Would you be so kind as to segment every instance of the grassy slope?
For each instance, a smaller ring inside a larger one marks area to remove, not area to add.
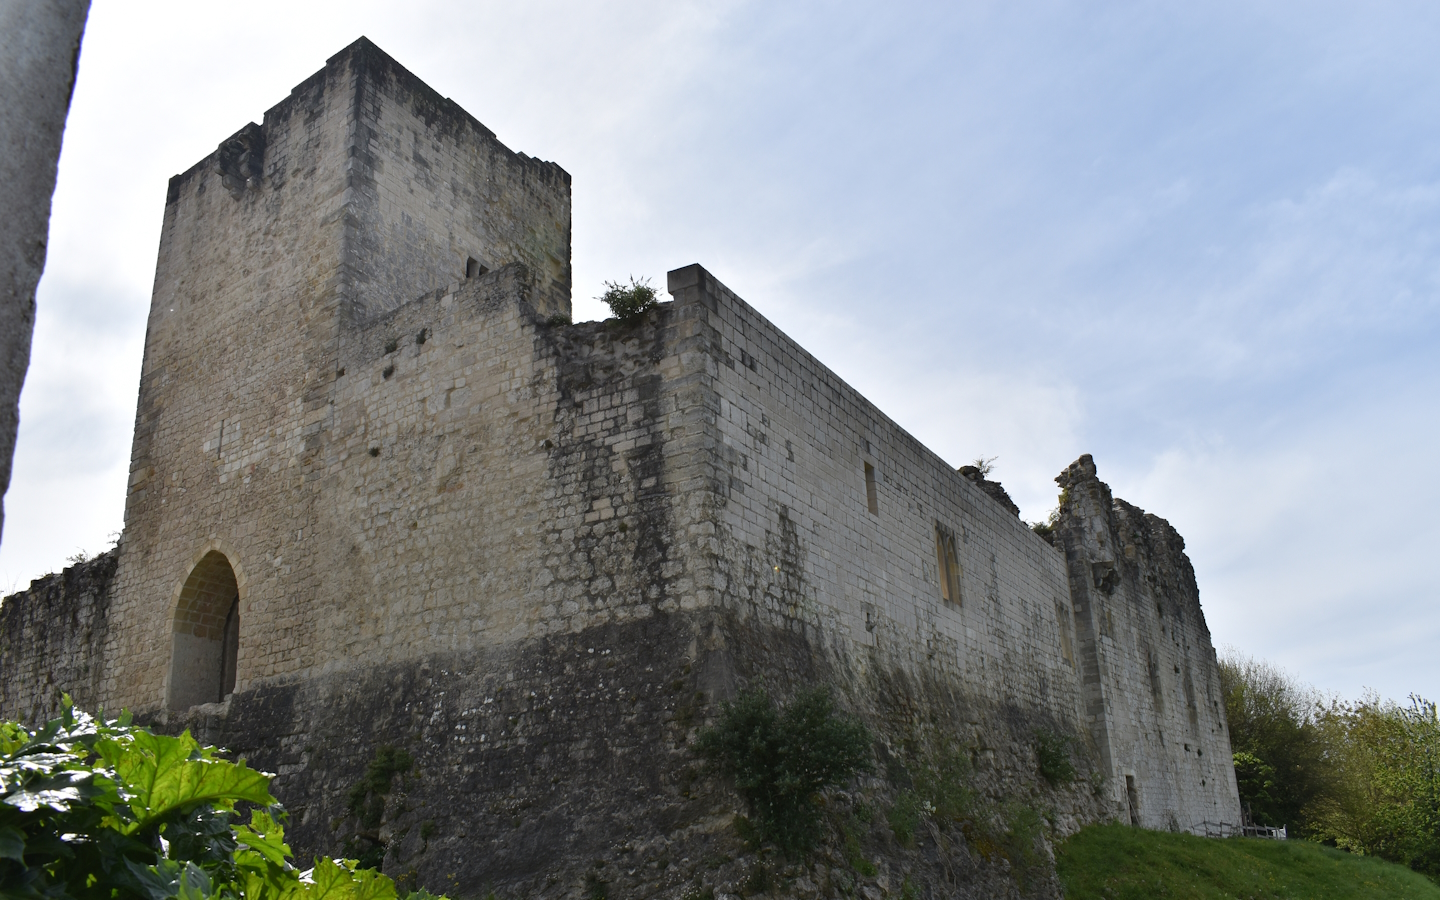
[[[1301,840],[1281,841],[1235,838],[1222,840],[1142,830],[1119,825],[1088,826],[1058,848],[1057,863],[1067,900],[1148,900],[1156,897],[1202,900],[1225,898],[1348,900],[1387,900],[1391,898],[1440,898],[1440,887],[1406,868],[1372,858],[1356,856]]]

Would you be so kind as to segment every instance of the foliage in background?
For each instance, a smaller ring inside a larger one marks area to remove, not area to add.
[[[1292,835],[1307,836],[1310,830],[1305,810],[1328,789],[1330,778],[1326,747],[1315,717],[1318,701],[1317,695],[1268,663],[1229,653],[1220,659],[1219,666],[1240,797],[1256,824],[1288,827]]]
[[[1195,900],[1230,900],[1237,897],[1275,900],[1440,900],[1440,889],[1419,874],[1392,863],[1350,854],[1303,840],[1277,841],[1252,838],[1213,839],[1112,824],[1087,826],[1056,848],[1056,866],[1067,900],[1148,900],[1159,897],[1191,898]]]
[[[395,884],[380,872],[357,867],[353,861],[317,860],[314,868],[301,872],[292,865],[279,820],[284,815],[269,792],[269,775],[221,758],[213,747],[200,747],[187,732],[178,737],[156,735],[131,723],[127,714],[111,722],[76,711],[66,696],[61,716],[33,732],[14,722],[0,723],[0,896],[56,900],[154,900],[204,898],[260,900],[394,900]],[[247,824],[233,823],[240,802],[254,805]]]
[[[615,316],[623,321],[632,320],[653,308],[658,304],[657,290],[648,284],[648,278],[637,281],[632,275],[628,285],[608,281],[604,282],[606,290],[598,299],[607,304]]]
[[[1307,808],[1312,837],[1342,848],[1398,862],[1440,880],[1440,728],[1435,703],[1413,695],[1406,707],[1371,696],[1355,703],[1332,702],[1316,716],[1333,774],[1330,789]]]
[[[1240,798],[1259,824],[1290,824],[1293,834],[1355,852],[1401,863],[1440,881],[1440,727],[1434,703],[1414,695],[1405,706],[1372,695],[1354,703],[1333,699],[1325,702],[1272,666],[1242,657],[1226,656],[1220,663]]]
[[[845,785],[858,773],[870,769],[871,737],[867,728],[855,718],[836,711],[830,693],[823,688],[803,691],[781,709],[762,687],[741,693],[734,702],[723,702],[716,724],[701,731],[694,744],[696,751],[712,763],[720,774],[731,779],[750,810],[752,823],[759,837],[778,846],[787,856],[796,857],[812,849],[819,837],[819,793],[826,788]]]

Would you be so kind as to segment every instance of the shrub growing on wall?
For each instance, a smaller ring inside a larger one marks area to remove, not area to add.
[[[636,280],[632,275],[628,285],[609,281],[603,282],[607,290],[598,299],[607,304],[615,316],[623,321],[634,319],[656,306],[658,302],[656,289],[650,286],[647,279]]]
[[[717,724],[700,732],[694,748],[732,781],[750,810],[752,823],[761,839],[771,841],[788,856],[799,856],[814,846],[819,836],[820,811],[817,802],[820,790],[848,783],[855,775],[870,768],[871,736],[862,722],[836,711],[827,689],[804,690],[781,709],[761,687],[723,704]]]
[[[333,896],[360,900],[395,900],[394,882],[380,872],[324,857],[303,873],[292,864],[280,822],[284,815],[269,792],[270,775],[221,758],[213,747],[201,747],[187,732],[179,737],[157,735],[131,724],[127,714],[112,722],[75,711],[66,696],[61,716],[33,732],[14,722],[0,723],[0,896],[68,900],[164,900],[172,897],[247,900],[319,900]],[[241,801],[254,805],[246,825],[232,822]]]

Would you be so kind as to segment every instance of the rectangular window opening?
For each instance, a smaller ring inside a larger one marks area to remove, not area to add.
[[[465,275],[467,280],[486,274],[489,270],[473,257],[467,257]]]
[[[1061,645],[1062,658],[1073,667],[1074,661],[1071,639],[1069,617],[1063,604],[1058,601],[1055,601],[1057,622],[1059,630]]]
[[[864,464],[864,471],[866,486],[866,493],[868,509],[871,514],[878,515],[878,500],[875,476],[875,471],[873,466],[868,462]]]
[[[938,575],[942,599],[946,602],[959,606],[961,602],[961,573],[955,539],[953,532],[936,522],[935,531]]]

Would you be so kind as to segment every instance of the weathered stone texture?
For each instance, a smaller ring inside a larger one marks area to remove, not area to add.
[[[0,501],[8,489],[18,422],[18,403],[28,365],[35,312],[35,292],[45,264],[49,220],[64,126],[70,103],[89,0],[13,0],[0,5],[0,211],[0,356]],[[3,528],[3,508],[0,504],[0,532]]]
[[[110,602],[109,591],[119,551],[113,550],[32,582],[27,590],[0,601],[0,712],[0,718],[39,723],[59,713],[62,693],[68,692],[79,707],[93,710],[105,700],[102,692],[104,653]]]
[[[569,181],[558,167],[508,153],[482,128],[362,40],[198,166],[172,180],[147,342],[124,535],[102,627],[64,651],[27,651],[25,625],[4,629],[8,708],[31,717],[37,680],[12,680],[8,660],[63,687],[85,681],[94,699],[169,729],[188,727],[278,773],[297,850],[332,853],[384,845],[386,870],[462,896],[493,888],[531,896],[579,895],[599,876],[621,896],[677,895],[687,883],[735,890],[745,852],[729,823],[737,798],[698,771],[687,744],[721,700],[762,681],[779,696],[822,683],[874,728],[880,761],[898,773],[935,753],[964,747],[986,809],[1044,808],[1060,833],[1118,812],[1127,773],[1138,779],[1144,823],[1185,827],[1236,805],[1221,739],[1200,738],[1224,721],[1213,701],[1213,654],[1178,537],[1082,479],[1070,491],[1059,550],[1024,526],[1000,486],[953,470],[697,265],[668,273],[673,301],[631,320],[568,325]],[[1016,884],[993,854],[978,852],[959,831],[904,851],[877,819],[866,840],[886,850],[867,890],[896,892],[905,876],[934,896],[1013,896]],[[420,761],[366,817],[349,800],[369,761],[388,744]],[[1051,787],[1037,776],[1036,738],[1042,731],[1070,738],[1079,780]],[[191,704],[224,689],[230,590],[239,593],[234,690],[223,702]],[[809,873],[829,896],[855,892],[854,875],[822,867]],[[1103,603],[1076,575],[1114,560]],[[1148,661],[1172,658],[1190,678],[1157,682]],[[456,266],[480,253],[492,271],[459,281]],[[889,775],[863,784],[882,799],[904,786]],[[1092,637],[1098,608],[1109,609],[1104,639]],[[1151,710],[1150,684],[1175,694]],[[1157,601],[1169,619],[1144,619]]]
[[[1112,497],[1109,488],[1098,479],[1092,458],[1085,454],[1056,479],[1063,489],[1056,535],[1065,549],[1080,645],[1087,719],[1110,775],[1109,794],[1117,817],[1154,828],[1191,831],[1205,822],[1236,822],[1238,799],[1215,651],[1200,606],[1194,572],[1184,552],[1184,540],[1166,521]]]

